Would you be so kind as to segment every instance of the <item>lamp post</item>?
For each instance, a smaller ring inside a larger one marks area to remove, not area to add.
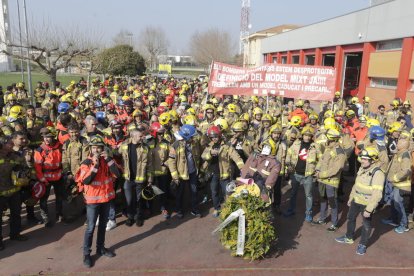
[[[32,103],[35,107],[36,102],[35,104],[34,94],[32,88],[31,68],[30,61],[29,43],[28,24],[27,17],[26,0],[23,0],[24,17],[25,23],[26,44],[27,54],[27,62],[28,82],[28,87],[32,102]]]

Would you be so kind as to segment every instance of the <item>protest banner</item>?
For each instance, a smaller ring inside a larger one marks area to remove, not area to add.
[[[329,101],[334,99],[336,71],[333,67],[297,65],[291,64],[266,64],[262,66],[251,68],[244,68],[217,62],[213,62],[210,75],[208,90],[209,94],[222,95],[261,96],[278,96],[319,101]]]

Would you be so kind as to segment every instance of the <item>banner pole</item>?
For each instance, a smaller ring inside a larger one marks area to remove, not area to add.
[[[268,113],[269,107],[269,96],[266,96],[267,100],[266,101],[266,113]]]

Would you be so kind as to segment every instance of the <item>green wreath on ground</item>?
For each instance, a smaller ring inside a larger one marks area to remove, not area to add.
[[[270,250],[272,244],[276,239],[276,232],[271,220],[272,216],[269,209],[268,204],[259,197],[254,196],[250,194],[246,194],[242,196],[232,197],[228,197],[222,208],[220,215],[221,222],[223,221],[233,212],[241,208],[245,211],[246,227],[244,251],[243,257],[246,259],[256,260],[264,257],[266,253]],[[231,255],[236,256],[238,229],[238,221],[235,220],[221,230],[220,241],[224,247],[231,250]]]

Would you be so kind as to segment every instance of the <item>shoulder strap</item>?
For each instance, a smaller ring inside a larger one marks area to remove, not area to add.
[[[373,177],[378,170],[381,170],[380,167],[376,167],[372,170],[371,175],[371,177],[369,186],[372,186]]]

